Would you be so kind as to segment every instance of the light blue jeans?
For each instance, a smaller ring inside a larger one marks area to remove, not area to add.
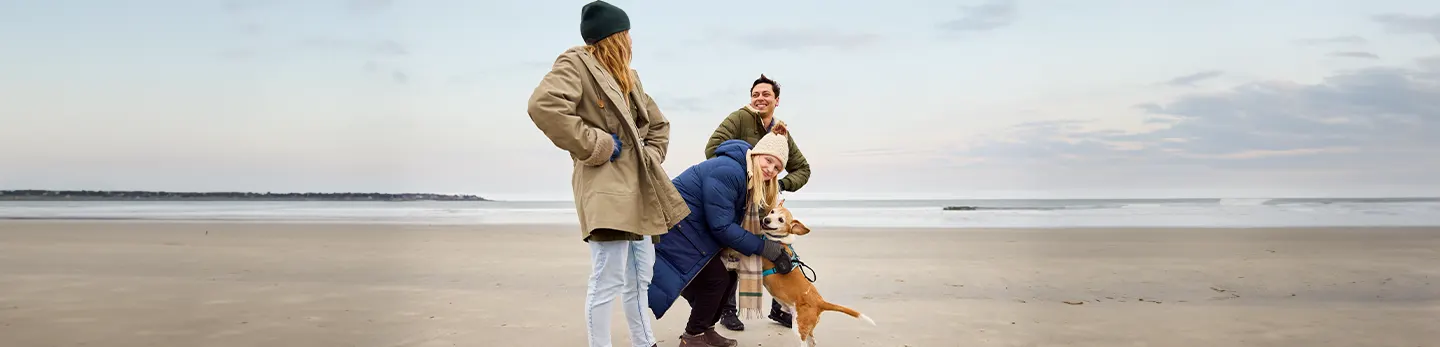
[[[648,307],[648,287],[652,281],[655,252],[653,242],[647,237],[640,241],[594,241],[588,242],[592,255],[592,273],[589,278],[586,302],[586,320],[590,347],[611,347],[611,321],[615,296],[623,294],[622,308],[629,327],[633,347],[649,347],[655,344],[650,318],[646,314]]]

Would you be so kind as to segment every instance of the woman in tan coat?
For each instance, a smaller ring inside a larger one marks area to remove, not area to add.
[[[568,152],[573,161],[572,185],[583,241],[588,243],[592,256],[592,270],[587,288],[586,317],[590,346],[610,346],[610,315],[615,296],[623,294],[623,308],[629,325],[632,346],[654,346],[655,338],[645,311],[648,307],[649,288],[655,259],[654,244],[662,234],[689,214],[689,210],[661,166],[668,148],[669,122],[643,88],[637,73],[629,67],[632,54],[629,35],[630,23],[624,11],[603,1],[594,1],[582,7],[581,34],[586,44],[568,49],[557,58],[529,99],[528,113],[539,130],[557,147]]]

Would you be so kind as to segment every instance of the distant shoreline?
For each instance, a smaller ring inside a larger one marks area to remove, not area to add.
[[[127,191],[54,190],[0,190],[0,201],[391,201],[395,202],[410,201],[492,201],[476,195],[419,193],[361,193],[353,192],[331,193],[213,192]]]

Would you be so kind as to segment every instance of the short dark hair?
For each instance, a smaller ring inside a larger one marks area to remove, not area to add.
[[[780,95],[781,89],[779,84],[775,81],[769,78],[763,74],[752,83],[751,91],[757,86],[761,84],[769,84],[771,85],[775,95],[778,98]]]

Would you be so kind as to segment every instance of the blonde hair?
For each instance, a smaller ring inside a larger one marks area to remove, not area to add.
[[[778,177],[774,179],[765,180],[759,166],[755,162],[754,156],[769,154],[755,154],[753,155],[747,155],[747,192],[750,197],[751,204],[762,209],[763,213],[767,212],[776,205],[779,195],[779,188]]]
[[[766,213],[777,204],[780,191],[779,186],[778,175],[775,179],[765,180],[759,166],[755,162],[754,157],[758,155],[774,155],[765,153],[747,153],[746,160],[748,178],[747,181],[747,188],[752,204],[760,208]],[[780,135],[788,135],[788,127],[782,122],[777,121],[771,131],[772,133]]]
[[[619,85],[623,93],[628,93],[633,89],[634,85],[629,65],[632,57],[631,41],[627,30],[607,37],[593,44],[585,46],[586,50],[600,62],[612,76]]]

